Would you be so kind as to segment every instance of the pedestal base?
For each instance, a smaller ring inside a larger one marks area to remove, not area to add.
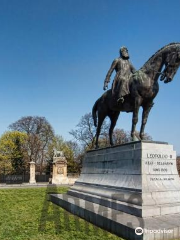
[[[36,184],[36,181],[29,181],[29,184]]]
[[[58,178],[52,179],[52,184],[69,184],[69,181],[67,177],[63,177],[65,178]]]
[[[137,239],[154,240],[173,239],[180,238],[180,181],[176,166],[176,154],[172,146],[165,143],[140,141],[103,149],[95,150],[87,152],[83,164],[82,172],[75,184],[66,194],[51,195],[51,201],[56,204],[96,225],[114,233],[123,238],[133,240]]]

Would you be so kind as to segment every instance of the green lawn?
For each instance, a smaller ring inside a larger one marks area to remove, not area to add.
[[[120,240],[120,238],[108,232],[96,227],[81,219],[71,214],[59,207],[55,205],[48,201],[48,194],[57,192],[60,193],[65,193],[68,189],[63,187],[54,188],[38,188],[0,189],[0,240],[76,240],[80,239],[99,240]]]

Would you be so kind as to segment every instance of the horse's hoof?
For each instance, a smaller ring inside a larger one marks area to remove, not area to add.
[[[141,140],[139,139],[135,136],[133,136],[132,139],[133,142],[137,141]]]
[[[141,136],[140,134],[140,140],[144,140],[144,135]]]

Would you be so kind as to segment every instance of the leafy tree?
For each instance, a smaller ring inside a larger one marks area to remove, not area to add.
[[[69,162],[71,163],[69,167],[70,171],[70,172],[79,173],[80,173],[82,166],[82,161],[84,157],[84,150],[79,146],[77,142],[73,141],[68,141],[67,144],[69,147],[73,152],[73,161]],[[70,168],[71,165],[71,170]]]
[[[44,117],[32,116],[25,116],[27,117],[23,117],[14,123],[9,126],[10,129],[26,133],[28,136],[27,142],[27,146],[29,158],[30,161],[33,161],[40,165],[40,171],[41,173],[43,169],[43,165],[47,159],[47,154],[49,143],[50,145],[52,141],[54,136],[54,132],[52,127],[49,123]]]
[[[21,173],[26,169],[27,165],[27,152],[25,147],[26,145],[27,138],[27,134],[16,131],[8,131],[3,134],[0,139],[0,163],[1,173],[3,170],[3,173],[5,168],[7,174],[7,172],[9,172],[14,173],[12,172]]]

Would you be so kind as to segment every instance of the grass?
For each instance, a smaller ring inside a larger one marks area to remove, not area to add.
[[[119,240],[122,239],[89,223],[73,215],[61,208],[55,205],[48,201],[48,193],[65,193],[68,189],[64,187],[49,187],[47,188],[26,188],[0,189],[0,240],[82,240]]]

